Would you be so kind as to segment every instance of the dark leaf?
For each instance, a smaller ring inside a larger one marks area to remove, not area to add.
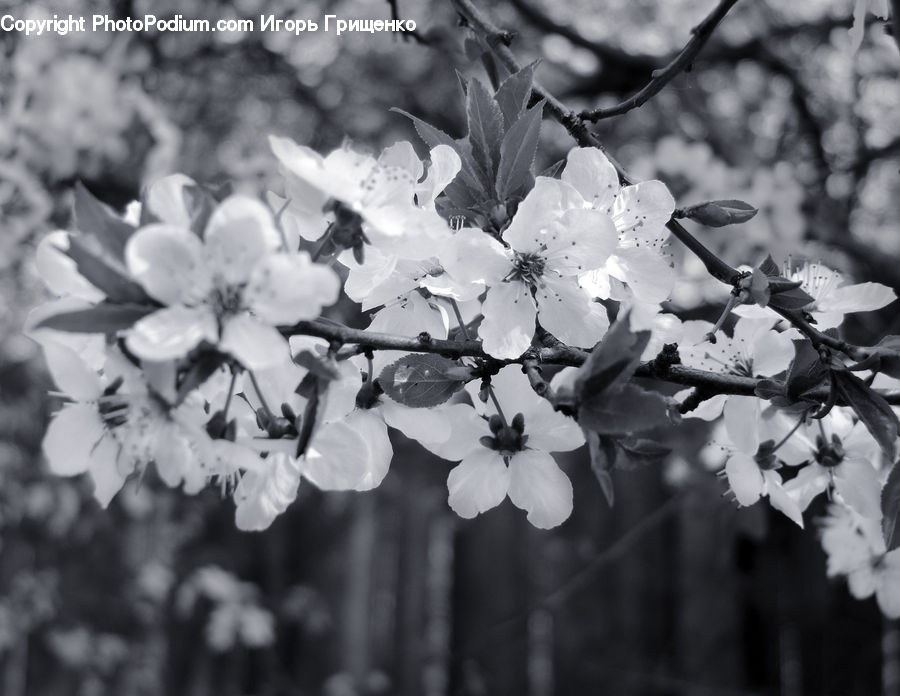
[[[486,183],[488,188],[492,190],[500,155],[500,147],[505,131],[503,116],[493,97],[480,81],[473,79],[469,82],[466,104],[469,140],[473,155],[475,161],[487,176]]]
[[[69,235],[69,248],[64,252],[75,261],[79,273],[93,285],[104,293],[111,302],[122,303],[148,303],[152,302],[141,286],[132,280],[123,265],[102,253],[99,249],[92,249],[86,238],[76,235]]]
[[[74,210],[77,227],[84,234],[96,238],[106,253],[118,261],[123,261],[126,243],[136,229],[127,223],[93,196],[81,183],[77,182],[74,188]]]
[[[539,61],[535,61],[505,79],[496,92],[495,98],[502,112],[507,129],[525,112],[532,89],[534,73]]]
[[[895,462],[882,489],[881,500],[881,507],[883,515],[883,534],[888,553],[900,546],[900,467]]]
[[[115,304],[103,302],[91,308],[58,314],[48,317],[37,324],[36,328],[48,328],[61,331],[80,333],[96,333],[111,334],[130,328],[136,321],[157,310],[154,306],[127,304]]]
[[[900,336],[886,336],[875,346],[867,348],[869,356],[852,367],[853,370],[873,370],[884,373],[894,378],[900,379]]]
[[[589,430],[584,431],[590,455],[591,467],[600,485],[602,491],[610,507],[614,506],[614,486],[611,472],[615,468],[617,455],[615,441],[611,438],[603,436]]]
[[[193,390],[205,383],[219,368],[226,364],[228,358],[224,354],[214,351],[207,351],[199,354],[192,362],[190,367],[181,378],[178,384],[175,406],[181,404]]]
[[[445,402],[454,394],[460,390],[471,377],[469,368],[462,365],[455,361],[434,354],[409,354],[384,368],[378,378],[379,385],[389,397],[402,404],[413,407],[425,407],[436,406]]]
[[[761,271],[767,276],[772,277],[776,277],[780,276],[781,272],[771,255],[767,255],[766,259],[760,264],[759,269]]]
[[[576,398],[580,399],[609,390],[614,390],[630,378],[640,362],[642,354],[650,339],[650,331],[631,332],[629,318],[625,316],[621,316],[611,327],[600,343],[596,346],[580,369],[574,385]]]
[[[336,364],[334,358],[318,355],[309,350],[303,350],[293,357],[293,362],[305,368],[320,379],[329,382],[338,379],[340,375]]]
[[[578,422],[584,428],[592,430],[602,435],[626,435],[670,424],[668,403],[663,396],[655,392],[650,392],[630,383],[613,391],[582,397],[578,412]]]
[[[496,184],[496,193],[500,201],[504,201],[514,195],[523,191],[533,179],[532,169],[540,135],[540,129],[544,104],[543,100],[522,115],[507,131],[500,148],[500,161]]]
[[[672,449],[650,439],[629,437],[616,442],[622,454],[616,459],[616,469],[631,470],[648,465],[659,465],[670,454]]]
[[[888,402],[879,394],[874,391],[858,377],[849,371],[844,369],[831,371],[831,378],[838,393],[853,409],[878,443],[886,456],[893,462],[896,458],[896,440],[900,431],[900,423]]]
[[[770,284],[770,291],[769,306],[790,310],[803,308],[816,300],[807,293],[801,287],[792,287],[782,290],[777,289],[777,283],[773,280]]]
[[[822,363],[818,352],[808,339],[793,340],[795,356],[789,368],[785,385],[785,392],[790,401],[797,401],[802,399],[804,394],[813,390],[823,385],[827,379],[829,372],[827,366]]]

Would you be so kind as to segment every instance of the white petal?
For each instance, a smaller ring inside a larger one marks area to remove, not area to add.
[[[770,504],[794,522],[801,528],[804,528],[802,513],[797,499],[789,495],[782,486],[781,479],[777,472],[771,470],[763,471],[763,475],[766,480],[766,487]]]
[[[122,472],[117,462],[119,451],[119,444],[111,437],[107,436],[101,440],[92,452],[89,465],[89,472],[94,485],[93,496],[103,508],[107,507],[112,499],[122,488],[127,478]]]
[[[187,230],[191,227],[192,222],[190,213],[187,208],[184,192],[185,187],[197,185],[193,180],[182,174],[172,174],[156,181],[149,186],[144,195],[145,206],[161,222]]]
[[[561,275],[578,275],[603,266],[612,252],[616,249],[618,236],[611,218],[603,212],[587,209],[572,209],[564,213],[557,224],[550,227],[540,238],[546,247],[545,257],[548,269],[555,271]]]
[[[878,283],[867,282],[862,284],[847,285],[836,288],[816,302],[816,309],[825,312],[839,312],[848,313],[864,311],[873,311],[884,307],[897,299],[895,292],[892,288]]]
[[[277,249],[281,242],[271,213],[267,207],[257,199],[236,195],[226,199],[215,208],[207,225],[204,238],[208,260],[214,272],[230,285],[240,284],[246,281],[255,265],[264,255]]]
[[[570,516],[573,506],[573,492],[572,485],[568,477],[549,454],[536,450],[526,450],[513,455],[510,464],[509,498],[514,504],[528,513],[527,518],[530,523],[539,529],[548,529],[559,525]]]
[[[702,420],[709,421],[717,419],[722,413],[725,404],[729,396],[725,394],[719,394],[705,400],[696,408],[692,411],[682,414],[686,418],[698,418]]]
[[[583,207],[584,203],[577,191],[563,181],[546,177],[537,177],[533,188],[519,205],[512,221],[503,234],[503,239],[518,252],[540,251],[542,242],[541,233],[553,224],[565,210],[576,207]]]
[[[535,330],[535,319],[537,312],[529,287],[520,282],[515,281],[506,283],[500,283],[491,287],[483,304],[484,318],[479,328],[479,334],[482,339],[484,350],[493,357],[504,359],[517,358],[530,347]]]
[[[197,304],[212,290],[212,279],[204,254],[203,244],[197,236],[186,229],[162,224],[151,224],[140,229],[129,239],[125,251],[126,262],[129,270],[150,296],[167,305]]]
[[[632,243],[659,248],[660,244],[668,235],[665,226],[675,208],[675,201],[665,185],[657,179],[622,188],[616,198],[611,213],[617,229]]]
[[[55,231],[42,238],[35,253],[35,264],[39,275],[49,290],[59,296],[75,296],[91,302],[99,302],[106,296],[78,272],[76,262],[62,251],[69,248],[69,234],[63,231]]]
[[[549,402],[540,398],[525,417],[525,433],[528,437],[527,446],[533,449],[554,452],[570,451],[576,449],[585,443],[584,433],[574,420],[553,409]]]
[[[237,505],[236,514],[236,526],[245,531],[258,531],[266,528],[295,500],[300,481],[300,471],[296,460],[287,455],[278,453],[266,457],[263,471],[249,471],[245,473],[235,491],[234,496]]]
[[[95,399],[102,393],[102,387],[99,375],[86,364],[76,352],[67,347],[47,339],[42,345],[48,369],[57,387],[64,393],[76,400],[83,401]]]
[[[450,507],[461,517],[469,519],[500,504],[506,496],[510,483],[510,472],[499,453],[483,447],[468,455],[458,466],[451,470],[447,481],[449,495],[448,500]]]
[[[813,464],[802,467],[795,477],[782,486],[790,497],[796,500],[801,511],[806,509],[815,497],[826,490],[830,484],[830,478],[825,468],[817,464]],[[781,448],[778,456],[782,456]]]
[[[480,283],[492,286],[499,283],[513,268],[508,256],[502,245],[494,238],[478,229],[464,228],[452,235],[448,241],[441,246],[439,259],[442,267],[453,276],[456,281],[462,284]]]
[[[431,150],[430,155],[431,164],[425,180],[417,189],[417,198],[419,206],[426,206],[433,205],[434,199],[455,179],[461,168],[461,158],[449,145],[440,144]]]
[[[759,400],[753,397],[730,395],[725,403],[723,411],[727,433],[733,444],[743,453],[751,456],[755,455],[759,446],[759,427],[760,409]]]
[[[605,334],[609,327],[609,322],[605,307],[598,303],[593,302],[585,290],[578,286],[573,278],[555,278],[546,275],[543,279],[543,286],[537,289],[538,319],[542,327],[567,344],[586,348],[593,347]]]
[[[427,441],[435,443],[445,442],[450,436],[451,429],[448,420],[433,408],[413,408],[394,402],[388,397],[382,397],[379,409],[387,425],[400,431],[409,438],[419,441]]]
[[[565,168],[561,175],[561,179],[574,187],[589,204],[594,208],[606,211],[612,203],[619,189],[619,181],[618,174],[614,166],[602,152],[595,148],[575,148],[569,152]]]
[[[214,344],[218,338],[218,329],[215,317],[207,307],[188,308],[180,305],[160,310],[138,321],[129,331],[126,337],[126,345],[139,359],[151,361],[166,361],[184,357],[204,340]]]
[[[421,179],[424,172],[424,168],[412,145],[407,141],[399,141],[388,147],[383,150],[378,159],[379,164],[386,167],[398,167],[407,171],[415,182]]]
[[[229,353],[239,360],[244,367],[251,370],[272,368],[281,365],[290,353],[289,343],[274,327],[246,314],[240,314],[229,317],[225,321],[219,346],[220,350]]]
[[[671,262],[655,250],[644,247],[627,247],[617,249],[616,253],[608,260],[605,270],[610,275],[628,284],[637,299],[643,302],[658,303],[668,299],[675,284],[676,274]]]
[[[66,404],[52,419],[42,442],[42,449],[52,473],[62,476],[71,476],[83,473],[89,469],[92,451],[103,438],[110,439],[100,418],[96,404]]]
[[[482,447],[478,440],[489,433],[486,421],[478,415],[474,409],[468,404],[459,403],[439,407],[435,409],[445,420],[450,430],[450,434],[444,441],[438,442],[431,438],[423,438],[418,441],[427,449],[442,458],[451,461],[459,461],[463,459],[470,453]]]
[[[378,485],[387,473],[392,453],[386,425],[376,414],[356,410],[344,420],[323,425],[314,435],[311,450],[301,462],[303,475],[322,490],[368,490]]]
[[[340,292],[340,279],[330,267],[320,264],[312,263],[308,254],[303,252],[295,254],[268,254],[254,266],[242,298],[256,314],[273,324],[280,325],[292,324],[302,319],[312,319],[319,315],[323,307],[333,304],[337,299]]]
[[[758,376],[772,376],[788,368],[794,357],[794,348],[792,340],[788,334],[767,330],[756,336],[753,343],[750,347],[753,373]],[[747,319],[741,319],[739,324]]]
[[[869,462],[861,460],[845,459],[842,463],[833,469],[835,489],[841,494],[847,504],[863,517],[879,519],[882,515],[880,502],[881,488],[876,470]]]
[[[748,506],[756,503],[762,494],[765,481],[758,465],[752,456],[739,452],[732,455],[726,463],[725,469],[730,488],[734,493],[739,504],[743,506]]]

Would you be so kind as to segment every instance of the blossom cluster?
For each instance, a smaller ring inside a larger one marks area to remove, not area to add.
[[[669,421],[688,393],[665,397],[629,382],[638,364],[666,354],[671,365],[793,388],[805,337],[766,308],[775,280],[799,298],[804,314],[824,329],[840,325],[845,313],[877,309],[894,300],[893,291],[873,283],[849,285],[840,274],[815,263],[779,274],[767,268],[765,301],[737,306],[738,319],[729,337],[709,322],[683,321],[663,307],[677,281],[666,240],[676,202],[660,180],[624,186],[615,165],[597,148],[570,150],[558,176],[534,176],[493,160],[463,155],[453,141],[434,143],[425,162],[403,141],[374,156],[345,145],[325,156],[285,138],[271,137],[272,151],[283,169],[284,189],[263,202],[241,195],[218,196],[182,174],[158,180],[120,218],[81,190],[76,201],[80,230],[52,233],[40,244],[35,263],[56,299],[33,311],[28,332],[42,346],[61,401],[43,442],[50,469],[58,475],[90,474],[98,502],[107,506],[131,475],[143,476],[152,465],[163,484],[195,494],[212,482],[233,497],[239,529],[263,530],[295,500],[302,479],[323,490],[370,490],[383,482],[394,456],[388,430],[392,427],[454,465],[447,480],[449,506],[467,519],[510,499],[536,528],[555,528],[573,512],[572,483],[551,453],[573,451],[587,442],[594,458],[613,451],[647,452],[628,438]],[[859,529],[882,522],[881,497],[897,445],[847,404],[820,409],[812,402],[756,394],[710,394],[684,416],[719,422],[715,460],[740,506],[764,499],[800,526],[811,501],[823,493]],[[419,356],[368,347],[365,338],[387,335],[431,342],[478,340],[482,353],[474,357]],[[556,345],[588,355],[582,367],[563,368],[537,391],[521,365]],[[372,315],[368,330],[350,342],[324,329],[340,325],[321,317],[343,294]],[[486,177],[498,191],[461,209],[459,185]],[[536,122],[523,103],[510,120],[509,132]]]

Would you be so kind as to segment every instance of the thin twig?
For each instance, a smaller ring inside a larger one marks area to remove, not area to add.
[[[639,92],[613,107],[596,109],[583,111],[580,115],[582,119],[594,122],[607,118],[624,114],[641,106],[658,93],[675,77],[683,71],[688,70],[691,64],[713,33],[715,29],[738,0],[722,0],[716,8],[698,25],[692,29],[692,37],[679,54],[665,67],[652,73],[651,79]]]

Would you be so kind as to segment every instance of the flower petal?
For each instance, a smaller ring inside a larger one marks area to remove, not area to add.
[[[895,301],[897,297],[893,289],[887,286],[873,282],[868,282],[859,284],[841,286],[834,289],[816,302],[816,309],[823,312],[839,312],[848,313],[877,310]]]
[[[292,254],[268,254],[254,266],[243,295],[244,302],[259,316],[275,325],[293,324],[302,319],[312,319],[319,315],[323,307],[334,303],[340,294],[340,280],[331,268],[322,264],[313,263],[306,252]]]
[[[548,453],[536,450],[527,450],[514,454],[509,465],[510,472],[509,493],[510,500],[518,507],[526,511],[528,521],[537,528],[548,529],[559,525],[569,517],[573,508],[573,492],[572,485],[568,477]]]
[[[98,398],[102,392],[102,385],[99,375],[87,365],[83,359],[73,350],[48,339],[41,344],[49,371],[57,387],[64,393],[78,401],[84,401]]]
[[[858,514],[866,518],[879,519],[882,515],[880,502],[881,488],[876,470],[868,461],[847,458],[833,470],[835,488],[849,506],[853,508]]]
[[[262,202],[249,197],[236,195],[228,198],[218,205],[211,215],[204,236],[206,253],[213,272],[231,286],[246,282],[255,264],[264,256],[278,248],[281,243],[271,212]]]
[[[196,182],[185,175],[176,173],[162,178],[149,185],[144,195],[144,204],[149,212],[162,223],[189,230],[192,224],[191,214],[187,207],[184,191],[185,187],[196,186]]]
[[[297,461],[288,455],[281,453],[271,455],[264,460],[262,470],[250,470],[243,475],[234,493],[236,505],[236,526],[243,531],[259,531],[268,528],[276,517],[285,511],[290,504],[295,500],[300,482],[300,471]]]
[[[670,261],[656,250],[644,247],[626,247],[617,249],[615,254],[608,259],[605,269],[608,274],[626,283],[638,300],[650,303],[659,303],[668,299],[673,289],[676,278],[676,273]]]
[[[197,236],[186,229],[162,224],[152,224],[141,228],[130,237],[125,250],[126,263],[130,272],[150,296],[166,305],[197,304],[212,290],[212,278],[205,260],[203,244]]]
[[[35,264],[39,275],[49,290],[59,296],[74,296],[92,302],[98,302],[105,298],[105,294],[94,286],[78,272],[76,262],[63,252],[69,248],[69,236],[67,232],[61,231],[55,231],[42,238],[35,253]]]
[[[495,285],[489,289],[482,309],[484,318],[479,328],[479,335],[482,339],[484,350],[492,356],[503,359],[517,358],[530,347],[535,330],[535,320],[537,312],[530,290],[524,283],[514,281]]]
[[[723,410],[725,424],[728,435],[734,445],[743,453],[752,456],[756,454],[759,446],[759,429],[760,409],[759,400],[754,397],[731,395],[726,400]]]
[[[107,436],[102,439],[93,450],[90,457],[89,472],[94,485],[93,495],[102,508],[106,508],[114,497],[122,488],[125,483],[127,476],[123,474],[118,464],[119,444],[111,437]]]
[[[582,347],[593,347],[605,334],[609,327],[609,320],[604,306],[591,300],[590,296],[571,278],[555,278],[547,276],[543,279],[544,285],[537,289],[538,319],[542,327],[567,344]]]
[[[447,419],[434,409],[428,408],[411,408],[395,402],[387,397],[383,397],[379,409],[387,425],[400,431],[409,438],[419,441],[426,441],[437,443],[446,441],[450,436],[451,431],[450,424]]]
[[[42,449],[52,473],[62,476],[72,476],[89,471],[92,451],[102,439],[109,438],[95,404],[66,404],[52,419],[42,442]]]
[[[726,462],[725,470],[730,488],[734,493],[738,503],[742,506],[750,506],[757,502],[762,494],[765,481],[762,472],[753,457],[742,452],[736,452]]]
[[[288,342],[274,327],[246,314],[240,314],[229,317],[225,321],[219,346],[220,350],[229,353],[240,361],[245,368],[252,370],[272,368],[283,364],[290,351]]]
[[[566,166],[561,175],[561,179],[575,188],[592,207],[604,211],[610,207],[619,189],[619,178],[615,167],[601,151],[595,148],[574,148],[568,153]]]
[[[481,447],[468,455],[460,464],[450,471],[447,483],[449,495],[448,502],[451,508],[461,517],[469,519],[500,504],[506,496],[510,485],[510,472],[499,453],[486,448]]]
[[[763,475],[766,481],[766,488],[771,506],[781,512],[790,519],[797,524],[800,528],[804,528],[804,524],[800,507],[797,499],[789,495],[782,485],[781,479],[777,472],[771,470],[763,471]]]
[[[204,340],[214,344],[218,339],[218,329],[215,317],[206,306],[194,308],[175,306],[160,310],[136,322],[126,336],[126,343],[129,349],[142,360],[155,361],[166,361],[184,357]]]
[[[561,275],[578,275],[603,266],[617,245],[618,236],[611,218],[603,212],[587,209],[573,209],[565,212],[557,223],[549,228],[541,238],[546,248],[545,256],[548,269],[555,271]]]

